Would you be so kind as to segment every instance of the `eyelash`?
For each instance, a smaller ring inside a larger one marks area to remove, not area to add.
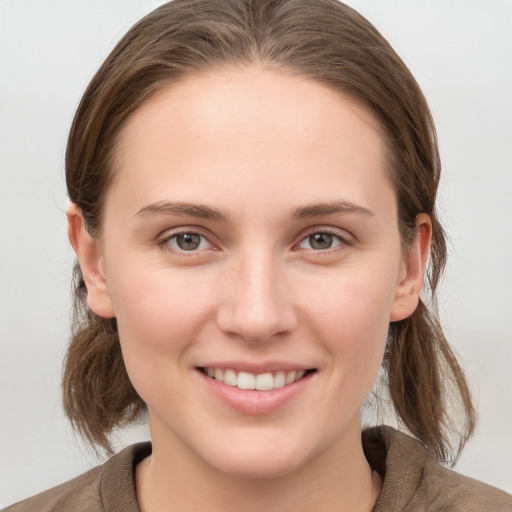
[[[197,230],[191,229],[186,230],[181,230],[176,232],[170,233],[172,234],[167,233],[161,237],[157,241],[157,245],[170,252],[177,254],[186,254],[192,256],[205,250],[206,249],[185,250],[178,247],[176,248],[171,247],[170,242],[176,239],[181,235],[197,235],[201,237],[201,242],[206,241],[210,246],[215,247],[215,245],[203,234]]]
[[[322,254],[329,253],[335,250],[340,246],[348,246],[352,245],[352,241],[350,239],[336,231],[327,229],[320,229],[318,230],[311,231],[304,237],[303,237],[299,243],[299,245],[305,242],[311,237],[315,235],[327,235],[331,236],[339,241],[339,243],[337,246],[324,249],[315,249],[311,248],[309,250],[316,254]]]
[[[176,254],[186,254],[189,256],[194,256],[209,248],[187,250],[177,247],[171,247],[170,242],[177,239],[181,235],[198,235],[201,239],[200,244],[206,241],[211,247],[215,248],[216,246],[203,234],[196,230],[191,229],[187,230],[183,230],[164,235],[157,240],[157,245],[162,248]],[[350,239],[336,231],[327,229],[316,229],[318,230],[313,230],[301,238],[298,244],[294,244],[294,248],[305,242],[311,237],[315,235],[328,235],[339,241],[339,244],[333,247],[329,247],[325,249],[317,249],[311,248],[307,250],[315,254],[321,254],[330,253],[336,250],[340,246],[351,246],[352,242]]]

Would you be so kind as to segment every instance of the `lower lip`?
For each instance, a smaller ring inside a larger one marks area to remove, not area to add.
[[[271,413],[283,407],[306,389],[316,372],[310,372],[298,381],[269,391],[249,390],[245,390],[230,386],[208,376],[200,370],[195,369],[199,376],[210,392],[230,407],[238,411],[247,415],[262,415]]]

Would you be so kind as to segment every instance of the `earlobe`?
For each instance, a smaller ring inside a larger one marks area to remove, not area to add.
[[[90,309],[99,316],[106,318],[111,318],[115,316],[113,305],[111,300],[103,267],[103,258],[98,240],[90,235],[85,227],[83,218],[80,210],[76,205],[72,203],[67,210],[68,230],[68,238],[77,256],[87,289],[87,302]]]
[[[414,240],[409,249],[404,265],[404,274],[397,286],[394,300],[390,316],[390,322],[400,321],[410,316],[415,310],[418,304],[423,283],[424,275],[429,253],[432,228],[430,217],[423,213],[416,216],[416,235]]]

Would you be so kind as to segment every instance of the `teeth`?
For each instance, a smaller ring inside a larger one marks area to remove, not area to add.
[[[287,373],[285,379],[285,383],[286,385],[290,384],[295,381],[296,373],[295,371],[290,371],[292,372]]]
[[[248,389],[252,390],[255,389],[255,376],[256,375],[245,372],[241,372],[238,374],[236,386],[240,389]]]
[[[282,371],[278,371],[280,372],[277,372],[274,378],[274,388],[279,388],[284,386],[286,381],[284,372]]]
[[[224,372],[224,375],[223,382],[231,386],[237,386],[237,377],[236,373],[232,370],[229,369]]]
[[[238,387],[239,389],[267,391],[283,387],[299,380],[305,375],[306,371],[302,370],[285,372],[280,370],[274,374],[269,372],[261,374],[255,374],[241,371],[237,373],[235,370],[231,369],[205,368],[205,373],[210,377],[232,387]]]
[[[261,374],[257,375],[256,380],[255,388],[258,390],[267,391],[265,390],[270,390],[274,389],[274,379],[271,373],[264,373],[266,374]]]

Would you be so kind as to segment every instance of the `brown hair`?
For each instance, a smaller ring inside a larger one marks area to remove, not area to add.
[[[423,211],[431,217],[433,233],[427,283],[430,297],[428,308],[422,300],[412,316],[391,326],[383,367],[393,405],[400,420],[439,460],[455,460],[474,429],[475,414],[464,375],[441,329],[436,308],[436,289],[446,261],[445,235],[436,214],[435,201],[441,170],[434,124],[425,99],[411,73],[387,42],[369,22],[352,9],[335,0],[176,0],[157,9],[138,22],[120,41],[93,78],[82,99],[71,127],[66,154],[66,174],[69,197],[81,210],[86,227],[94,237],[100,229],[103,203],[113,174],[112,161],[119,135],[129,116],[157,91],[187,76],[220,66],[259,63],[269,68],[303,75],[325,84],[365,105],[380,120],[390,151],[390,175],[397,193],[400,233],[405,247],[414,238],[416,216]],[[78,264],[75,269],[75,312],[72,337],[66,359],[63,377],[64,408],[75,428],[92,444],[110,450],[109,434],[116,428],[132,421],[146,408],[129,381],[122,358],[115,319],[100,318],[88,309],[85,298],[86,291]],[[453,406],[463,415],[459,423],[448,409]]]

